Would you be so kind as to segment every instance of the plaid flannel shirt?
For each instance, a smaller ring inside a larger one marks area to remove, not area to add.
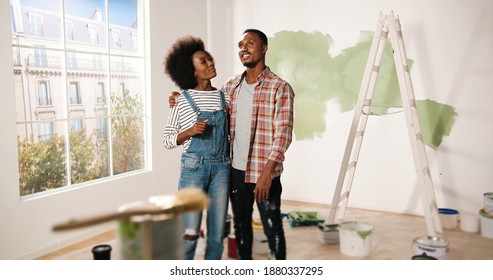
[[[252,116],[249,151],[245,177],[245,182],[256,184],[268,160],[274,161],[278,163],[271,177],[274,178],[280,176],[283,170],[284,155],[292,140],[292,135],[294,116],[294,92],[291,86],[285,81],[272,72],[268,66],[257,78],[258,83],[254,90],[252,104]],[[231,143],[230,150],[233,154],[233,143],[235,135],[235,130],[237,106],[237,99],[240,89],[241,82],[246,73],[245,71],[243,74],[235,76],[226,82],[222,88],[223,92],[230,95],[230,137]]]

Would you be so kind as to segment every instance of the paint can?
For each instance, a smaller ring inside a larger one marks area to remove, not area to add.
[[[448,247],[448,242],[444,239],[438,237],[430,236],[421,236],[423,237],[418,237],[414,239],[413,244],[413,250],[414,255],[419,255],[430,256],[439,260],[443,260],[446,259],[449,250]]]
[[[234,234],[232,234],[227,237],[228,242],[228,257],[232,259],[237,259],[237,249],[236,240]]]
[[[340,251],[345,255],[355,257],[365,257],[369,255],[372,248],[373,226],[369,224],[353,221],[347,221],[349,222],[344,222],[339,225],[339,235]]]
[[[132,216],[129,218],[119,220],[117,226],[117,238],[120,250],[120,259],[125,260],[181,260],[184,258],[182,237],[183,227],[181,215],[171,214],[162,214],[158,215],[148,215]],[[133,208],[139,208],[143,203],[138,201],[122,205],[117,211],[124,211]],[[151,196],[150,201],[155,201]]]
[[[487,213],[493,213],[493,192],[486,192],[488,193],[484,193],[484,211]]]
[[[473,213],[463,210],[461,210],[459,215],[460,225],[461,230],[465,232],[474,233],[479,232],[480,228],[480,218],[478,214],[477,213]]]
[[[328,244],[338,244],[339,242],[339,225],[337,224],[319,224],[318,229],[319,227],[319,240],[321,243]]]
[[[439,217],[440,221],[441,224],[444,229],[454,229],[457,227],[458,221],[459,213],[460,212],[455,209],[445,208],[438,208]]]
[[[493,238],[493,213],[486,213],[485,209],[480,209],[479,213],[480,215],[480,221],[481,235],[484,237],[489,238]]]

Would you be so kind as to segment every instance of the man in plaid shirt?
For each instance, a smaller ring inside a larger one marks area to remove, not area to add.
[[[239,57],[242,63],[247,68],[245,72],[228,80],[221,90],[230,95],[230,138],[232,155],[231,184],[230,196],[232,205],[235,234],[239,259],[252,259],[253,230],[252,225],[253,204],[256,200],[262,222],[264,232],[267,237],[270,251],[269,259],[286,259],[286,245],[284,232],[280,213],[282,185],[280,179],[283,168],[284,155],[292,140],[294,101],[294,91],[290,85],[271,71],[265,64],[265,58],[268,47],[267,36],[262,32],[255,29],[247,29],[238,43]]]

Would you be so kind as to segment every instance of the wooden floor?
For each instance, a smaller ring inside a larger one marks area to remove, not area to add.
[[[423,217],[418,216],[354,209],[348,209],[345,216],[345,221],[354,221],[367,223],[374,226],[372,237],[373,247],[369,255],[363,258],[350,257],[341,253],[339,244],[325,244],[319,240],[320,230],[315,226],[299,226],[291,227],[289,220],[284,223],[287,243],[287,258],[291,260],[350,260],[359,259],[382,260],[410,260],[414,254],[412,247],[414,238],[426,236],[426,225]],[[440,237],[449,242],[447,260],[493,260],[493,239],[484,238],[480,233],[469,233],[461,231],[459,226],[454,230],[444,230]],[[54,259],[61,260],[92,260],[91,248],[96,245],[103,244],[110,244],[113,248],[111,259],[119,259],[119,253],[114,230],[85,241],[38,258],[42,260],[50,260]],[[327,206],[289,201],[283,201],[282,212],[287,214],[291,211],[318,212],[325,217],[329,210]],[[254,254],[254,259],[267,259],[267,254]],[[229,259],[227,253],[227,240],[225,240],[225,247],[223,259]],[[198,260],[202,256],[197,256]]]

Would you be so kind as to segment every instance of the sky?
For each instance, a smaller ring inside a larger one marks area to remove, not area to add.
[[[110,23],[130,27],[135,20],[137,12],[137,0],[108,0]],[[99,6],[103,12],[103,18],[105,21],[105,0],[64,0],[65,9],[67,14],[80,17],[87,18],[91,17],[96,7]],[[25,5],[53,11],[60,11],[61,0],[20,0],[21,5]]]

